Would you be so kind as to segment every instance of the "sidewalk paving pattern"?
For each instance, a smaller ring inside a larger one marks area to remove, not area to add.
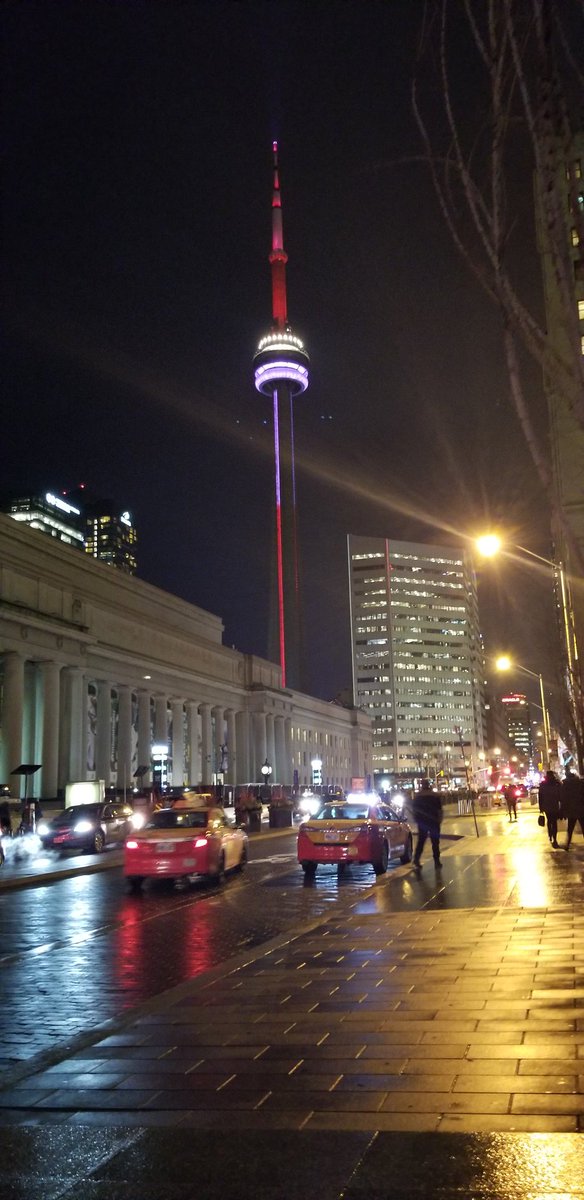
[[[0,1093],[0,1126],[53,1125],[133,1133],[171,1128],[187,1147],[186,1132],[228,1130],[254,1137],[278,1131],[278,1144],[303,1146],[285,1139],[295,1132],[313,1135],[303,1144],[315,1147],[315,1165],[325,1140],[337,1166],[326,1183],[302,1195],[339,1195],[329,1189],[337,1167],[346,1186],[345,1197],[376,1196],[584,1196],[584,1156],[579,1139],[550,1137],[584,1130],[584,910],[578,901],[583,849],[559,865],[574,885],[574,901],[550,905],[538,902],[534,854],[550,852],[529,845],[521,905],[372,913],[364,901],[293,937],[283,937],[161,997],[113,1033],[11,1083]],[[450,1164],[446,1187],[443,1162],[453,1134],[464,1135],[467,1148],[486,1137],[491,1158],[498,1134],[513,1134],[522,1174],[505,1186],[494,1169],[488,1188],[468,1174],[457,1183]],[[478,852],[471,838],[444,851],[444,873],[453,857]],[[510,848],[505,838],[493,837],[480,844],[482,854],[502,854]],[[424,1134],[425,1171],[422,1180],[414,1136]],[[276,1195],[297,1195],[293,1181]],[[555,1173],[549,1163],[564,1145]],[[223,1188],[223,1196],[248,1195]],[[151,1195],[175,1197],[170,1189]],[[524,1142],[519,1135],[539,1135]]]

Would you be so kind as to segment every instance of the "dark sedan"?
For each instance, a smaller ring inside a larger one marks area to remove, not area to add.
[[[36,829],[44,847],[62,851],[73,849],[101,853],[106,846],[123,845],[127,836],[133,829],[133,810],[128,804],[108,802],[72,806],[49,821],[41,821]]]

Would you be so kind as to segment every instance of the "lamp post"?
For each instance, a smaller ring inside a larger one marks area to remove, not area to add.
[[[272,767],[270,763],[267,758],[264,762],[261,767],[261,773],[265,784],[269,784],[269,778],[272,772]]]
[[[550,729],[549,718],[545,702],[545,698],[543,680],[541,673],[537,673],[511,660],[508,656],[501,656],[496,661],[496,666],[499,671],[507,671],[513,667],[518,670],[534,678],[538,679],[539,683],[542,708],[542,723],[544,739],[545,757],[547,766],[549,767],[550,737]]]
[[[514,544],[512,548],[552,569],[559,582],[560,599],[562,618],[562,640],[565,646],[566,668],[566,685],[570,710],[575,727],[579,758],[581,757],[583,736],[582,723],[582,691],[579,676],[576,667],[578,656],[573,614],[565,572],[562,564],[554,561],[518,544]],[[476,548],[482,556],[488,558],[496,556],[500,552],[506,553],[501,539],[497,534],[489,533],[475,539]]]

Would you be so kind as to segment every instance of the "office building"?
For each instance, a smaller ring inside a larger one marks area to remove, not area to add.
[[[470,771],[476,771],[485,746],[483,686],[484,670],[482,646],[479,629],[476,581],[469,555],[456,547],[421,544],[349,535],[348,547],[354,703],[370,714],[373,725],[373,764],[376,775],[405,776],[436,775],[442,769],[465,780],[465,760]]]
[[[536,178],[536,204],[538,243],[544,287],[546,336],[549,347],[549,369],[543,373],[548,408],[553,487],[561,518],[553,521],[554,558],[565,566],[567,597],[560,596],[560,581],[556,580],[559,639],[569,695],[582,697],[582,666],[578,659],[578,646],[584,645],[584,592],[580,583],[584,558],[584,430],[580,413],[584,380],[584,183],[584,133],[577,132],[568,145],[558,140],[547,143],[541,177]],[[559,197],[559,211],[554,207]]]
[[[56,492],[47,491],[36,494],[30,494],[3,500],[2,510],[15,520],[67,544],[83,550],[85,545],[85,522],[80,507]]]
[[[508,734],[508,738],[515,750],[520,765],[524,765],[526,770],[533,765],[534,754],[529,703],[525,694],[511,693],[501,697],[501,703],[505,711]]]
[[[120,512],[111,500],[93,498],[82,486],[63,493],[50,492],[14,497],[4,501],[1,509],[14,519],[78,549],[83,550],[93,558],[132,574],[136,573],[136,551],[137,533],[129,511]]]

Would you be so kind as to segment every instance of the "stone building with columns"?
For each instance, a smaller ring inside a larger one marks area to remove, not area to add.
[[[371,722],[365,713],[282,688],[278,665],[223,646],[222,619],[140,580],[83,557],[70,548],[0,514],[0,784],[10,784],[13,795],[23,794],[25,781],[11,774],[22,763],[41,764],[29,793],[46,800],[62,795],[67,783],[95,779],[120,788],[133,787],[137,770],[146,768],[143,783],[151,782],[152,744],[168,745],[169,781],[173,786],[211,784],[220,772],[227,784],[261,782],[261,764],[270,762],[272,783],[305,785],[311,782],[311,759],[321,758],[323,782],[348,787],[353,779],[371,773]]]

